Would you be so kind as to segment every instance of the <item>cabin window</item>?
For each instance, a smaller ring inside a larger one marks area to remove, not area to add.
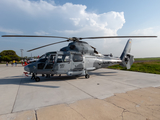
[[[64,62],[70,62],[70,60],[69,55],[63,55],[62,57]]]
[[[70,55],[58,55],[57,62],[58,63],[65,62],[69,62],[70,61],[69,56]]]
[[[76,62],[82,62],[83,60],[83,59],[82,55],[76,54],[74,54],[73,57],[73,61]]]

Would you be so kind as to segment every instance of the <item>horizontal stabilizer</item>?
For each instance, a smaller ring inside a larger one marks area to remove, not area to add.
[[[132,64],[133,64],[134,60],[134,56],[129,54],[127,54],[124,59],[123,59],[121,64],[122,66],[128,68],[126,69],[130,69]]]

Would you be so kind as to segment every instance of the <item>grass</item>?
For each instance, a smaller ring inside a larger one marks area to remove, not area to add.
[[[135,61],[156,61],[160,60],[160,57],[155,57],[151,58],[135,58]]]
[[[137,62],[133,63],[133,64],[129,70],[127,70],[127,69],[120,66],[121,65],[116,65],[108,67],[108,68],[115,69],[124,70],[131,71],[142,72],[147,73],[160,74],[160,61],[157,61],[157,58],[155,61],[151,61],[147,62],[148,61],[144,62],[139,62],[141,63]],[[149,60],[154,60],[152,59],[151,59]]]

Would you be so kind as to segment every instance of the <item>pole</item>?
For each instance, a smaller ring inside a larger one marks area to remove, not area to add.
[[[23,58],[23,49],[19,49],[21,50],[21,58]]]

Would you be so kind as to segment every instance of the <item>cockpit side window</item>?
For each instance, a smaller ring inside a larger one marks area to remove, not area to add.
[[[78,54],[74,54],[72,59],[73,59],[74,62],[82,62],[83,60],[83,59],[82,55]]]
[[[54,55],[50,55],[49,59],[47,60],[49,60],[45,68],[46,69],[52,69],[55,62],[56,56]]]
[[[54,63],[56,58],[56,56],[55,55],[51,55],[49,61],[50,63]]]

